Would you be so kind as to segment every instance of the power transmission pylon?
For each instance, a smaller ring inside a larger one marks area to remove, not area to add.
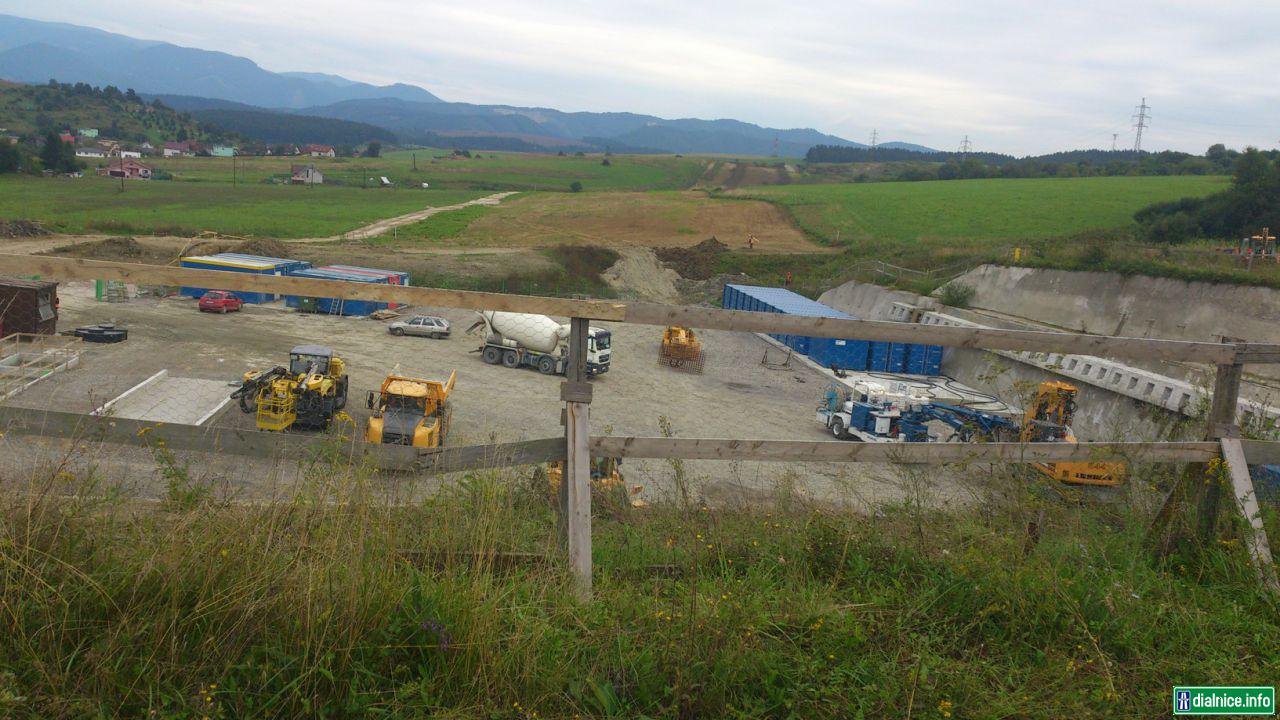
[[[871,156],[874,158],[878,143],[878,130],[873,128],[871,135],[870,142],[870,146]]]
[[[966,155],[970,152],[972,148],[972,144],[968,135],[966,134],[963,139],[959,151],[962,155]]]
[[[1111,149],[1112,152],[1115,152],[1117,149],[1117,145],[1118,133],[1113,133],[1113,139]]]
[[[1145,97],[1143,97],[1141,103],[1135,110],[1134,120],[1135,122],[1134,126],[1136,130],[1135,139],[1134,152],[1141,152],[1141,147],[1143,131],[1149,124],[1150,116],[1147,112],[1151,109],[1145,102]]]
[[[773,142],[772,157],[778,157],[779,153],[779,140],[777,136],[774,137]]]

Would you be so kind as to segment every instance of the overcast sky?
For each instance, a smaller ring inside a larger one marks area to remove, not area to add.
[[[1089,147],[1132,146],[1134,106],[1146,95],[1153,118],[1143,148],[1201,152],[1213,142],[1271,148],[1280,143],[1280,1],[972,0],[963,3],[902,0],[832,0],[820,2],[579,2],[568,0],[445,2],[402,0],[111,0],[107,2],[0,0],[0,12],[97,27],[122,34],[246,56],[269,70],[320,71],[375,83],[404,82],[421,85],[446,100],[545,106],[564,110],[633,111],[668,117],[734,118],[776,127],[810,127],[865,143],[876,128],[881,141],[900,140],[955,150],[967,133],[976,149],[1022,154]]]

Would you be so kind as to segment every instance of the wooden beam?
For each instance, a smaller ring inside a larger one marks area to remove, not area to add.
[[[1241,439],[1240,441],[1249,465],[1280,464],[1280,441],[1269,441]]]
[[[1217,364],[1234,361],[1236,352],[1231,344],[1164,340],[1025,330],[1016,330],[809,317],[685,306],[633,303],[626,306],[625,322],[658,325],[680,325],[736,331],[846,338],[909,343],[920,343],[959,347],[1065,353],[1104,357],[1186,361]]]
[[[141,284],[200,287],[252,292],[256,291],[312,297],[340,298],[443,307],[568,315],[576,314],[596,319],[621,321],[625,314],[623,305],[608,301],[567,299],[419,287],[255,274],[47,256],[0,254],[0,273],[25,275],[34,274],[62,281],[111,279]]]
[[[1248,524],[1242,533],[1245,544],[1262,583],[1272,591],[1280,591],[1280,581],[1277,577],[1267,534],[1262,520],[1254,486],[1249,471],[1245,452],[1240,440],[1235,438],[1221,438],[1222,457],[1228,467],[1232,483],[1232,493],[1236,507]]]
[[[1134,462],[1169,463],[1204,462],[1218,456],[1219,446],[1214,442],[1029,443],[873,443],[826,441],[740,440],[735,439],[596,436],[591,439],[590,447],[592,456],[613,457],[772,461],[781,462],[852,462],[938,464],[977,462],[1021,464],[1048,462],[1076,462],[1124,460]]]
[[[155,447],[161,440],[166,448],[177,451],[206,452],[292,461],[296,461],[322,449],[338,452],[344,458],[364,457],[381,470],[444,473],[545,463],[564,458],[564,442],[561,437],[488,445],[461,446],[429,451],[404,446],[370,445],[358,439],[342,441],[332,436],[277,433],[212,426],[165,424],[144,420],[90,416],[81,414],[0,406],[0,434],[49,437],[75,441],[116,444],[142,448]]]
[[[565,299],[261,275],[44,256],[0,254],[0,273],[33,274],[60,280],[118,279],[138,283],[177,286],[214,287],[227,289],[471,309],[492,309],[654,325],[681,324],[699,328],[945,345],[959,347],[1065,353],[1107,357],[1196,362],[1213,364],[1280,361],[1280,345],[1243,344],[1196,342],[1039,331],[963,327],[812,317],[672,305]]]

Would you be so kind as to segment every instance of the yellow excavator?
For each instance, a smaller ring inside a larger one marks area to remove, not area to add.
[[[370,391],[367,398],[367,407],[375,412],[367,421],[366,441],[373,444],[407,445],[414,447],[432,448],[443,446],[449,430],[450,416],[448,401],[456,380],[456,370],[445,381],[416,378],[398,375],[388,375],[379,391]]]
[[[659,352],[659,364],[698,373],[703,372],[704,362],[704,356],[701,342],[691,328],[680,326],[667,326],[663,332]]]
[[[344,361],[335,356],[332,349],[318,345],[301,345],[291,349],[289,367],[279,366],[263,371],[250,371],[243,374],[241,386],[230,395],[231,399],[238,400],[241,410],[247,414],[256,412],[256,425],[258,429],[272,431],[299,430],[327,430],[336,413],[346,407],[348,378]]]
[[[1076,401],[1078,387],[1059,381],[1047,381],[1039,384],[1033,401],[1026,409],[1023,421],[1022,442],[1078,442],[1071,428],[1077,406]],[[1126,469],[1124,463],[1110,462],[1061,462],[1057,463],[1039,463],[1034,466],[1041,472],[1063,483],[1080,485],[1115,486],[1124,480]]]

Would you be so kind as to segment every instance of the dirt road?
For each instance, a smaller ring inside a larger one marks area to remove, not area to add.
[[[369,225],[333,237],[290,240],[289,242],[301,243],[310,242],[322,242],[345,239],[350,240],[363,240],[383,235],[397,227],[419,222],[438,213],[455,210],[474,205],[498,205],[503,199],[518,193],[513,191],[497,193],[463,203],[447,206],[433,207],[399,216],[378,221]]]

